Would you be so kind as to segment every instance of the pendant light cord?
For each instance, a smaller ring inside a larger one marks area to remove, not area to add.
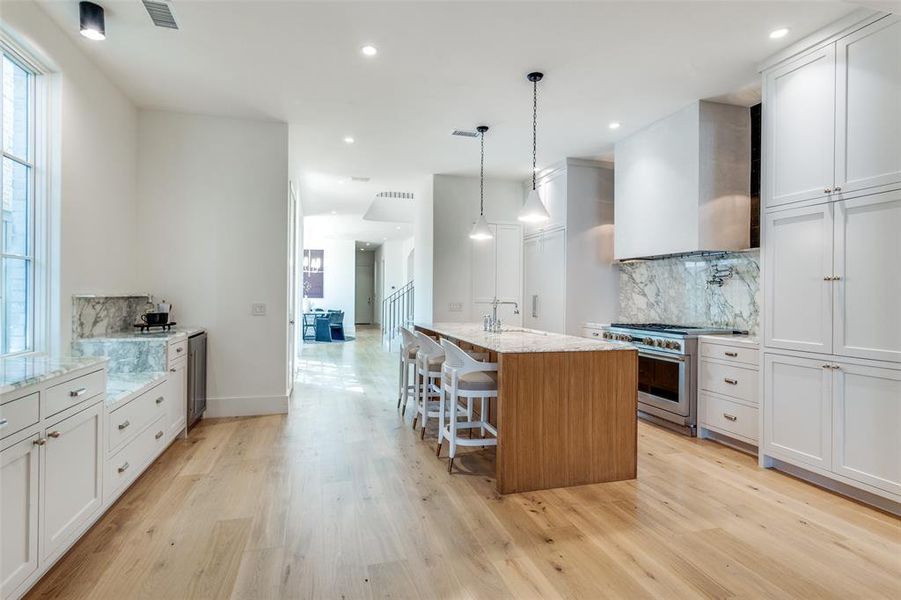
[[[532,189],[536,190],[536,174],[537,152],[537,79],[533,83],[533,152],[532,185]]]
[[[480,216],[484,216],[484,139],[485,131],[483,130],[479,133],[481,133],[480,143],[481,147],[480,166]]]

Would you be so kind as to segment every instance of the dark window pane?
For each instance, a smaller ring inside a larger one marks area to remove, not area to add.
[[[8,254],[30,255],[30,243],[29,168],[13,160],[3,157],[2,162],[2,223],[3,233],[2,252]]]
[[[29,350],[31,345],[30,334],[30,314],[29,305],[31,301],[31,264],[29,260],[13,258],[3,258],[2,270],[3,274],[2,281],[2,327],[0,345],[0,354],[14,353]]]
[[[4,55],[3,65],[3,149],[7,152],[23,159],[28,159],[29,119],[29,82],[30,74]]]

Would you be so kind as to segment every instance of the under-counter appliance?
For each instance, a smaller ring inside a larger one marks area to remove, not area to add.
[[[206,409],[207,391],[206,366],[207,356],[207,335],[204,331],[190,336],[188,342],[188,360],[187,369],[188,383],[187,406],[187,423],[189,427],[201,418]]]
[[[696,436],[697,407],[698,336],[706,334],[721,334],[734,333],[731,329],[651,323],[614,323],[604,328],[603,338],[611,340],[630,342],[638,348],[638,400],[639,416],[647,420],[674,428],[691,436]]]

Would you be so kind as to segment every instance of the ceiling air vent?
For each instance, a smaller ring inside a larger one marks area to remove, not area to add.
[[[150,0],[142,0],[143,4],[155,26],[172,29],[179,29],[168,3],[167,2]]]
[[[455,136],[473,138],[477,137],[479,135],[476,131],[462,130],[456,129],[452,131],[451,135]]]

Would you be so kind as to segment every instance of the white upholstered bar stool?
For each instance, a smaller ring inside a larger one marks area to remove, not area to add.
[[[439,416],[441,390],[438,384],[442,373],[442,365],[445,359],[445,352],[441,345],[428,336],[418,331],[414,334],[419,345],[416,358],[417,408],[417,412],[413,422],[414,430],[419,419],[421,427],[420,437],[423,439],[429,418]]]
[[[449,444],[448,473],[452,472],[457,446],[497,446],[497,429],[489,423],[488,406],[490,398],[496,398],[498,394],[497,371],[498,363],[479,362],[456,345],[442,338],[441,345],[446,352],[441,374],[441,393],[439,411],[439,435],[437,452],[440,456],[441,443],[445,438]],[[483,437],[477,438],[463,438],[458,435],[460,431],[478,429]],[[478,419],[473,419],[472,403],[475,399],[481,401]],[[458,416],[464,416],[466,420],[462,422],[458,421]],[[460,400],[465,400],[465,406],[460,404]],[[492,437],[485,437],[486,431]]]
[[[416,355],[419,347],[419,343],[414,332],[404,326],[400,328],[402,336],[399,360],[398,403],[398,410],[403,406],[400,414],[404,415],[411,391],[415,395],[417,390],[416,383],[417,379],[416,366]]]

